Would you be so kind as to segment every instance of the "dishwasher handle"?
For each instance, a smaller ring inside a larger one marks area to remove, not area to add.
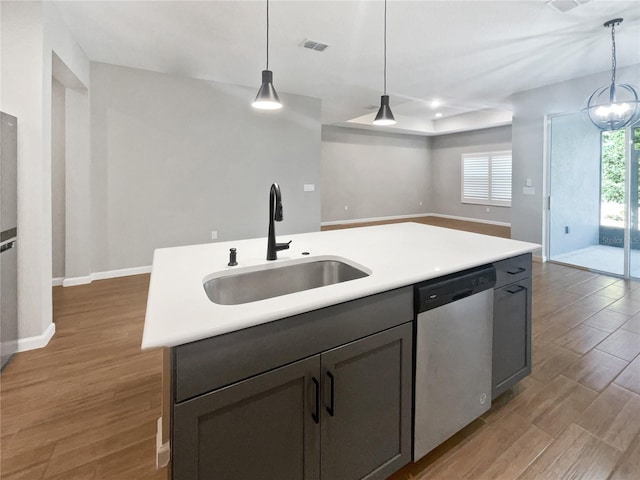
[[[474,291],[473,289],[466,289],[461,291],[454,294],[451,299],[452,302],[455,301],[465,298],[472,295]]]

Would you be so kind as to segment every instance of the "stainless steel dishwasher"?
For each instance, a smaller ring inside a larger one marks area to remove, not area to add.
[[[416,461],[490,408],[491,402],[493,301],[493,292],[496,276],[494,266],[483,266],[425,282],[415,285],[416,320],[416,355],[414,437],[414,461]]]

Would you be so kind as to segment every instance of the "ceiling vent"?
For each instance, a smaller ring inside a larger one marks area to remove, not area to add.
[[[313,50],[323,52],[328,46],[329,45],[311,40],[306,39],[301,45],[302,47]]]
[[[565,13],[591,1],[592,0],[550,0],[546,2],[546,5],[557,11],[561,13]]]

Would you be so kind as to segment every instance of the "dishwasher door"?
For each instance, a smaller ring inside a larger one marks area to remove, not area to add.
[[[414,461],[419,459],[489,409],[491,404],[493,301],[493,288],[418,314],[416,329],[416,377],[415,382]]]

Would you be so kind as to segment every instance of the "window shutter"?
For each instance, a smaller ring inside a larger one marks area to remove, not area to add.
[[[512,156],[510,151],[467,154],[462,155],[462,203],[494,205],[499,206],[510,206],[512,194]]]
[[[500,152],[492,154],[491,161],[491,202],[497,205],[501,205],[510,206],[512,194],[512,160],[510,152]]]
[[[463,155],[463,202],[473,203],[486,202],[489,198],[489,156]]]

